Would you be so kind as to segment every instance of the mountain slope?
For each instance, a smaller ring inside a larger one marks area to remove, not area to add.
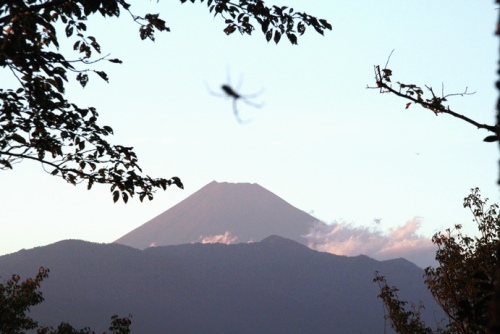
[[[270,235],[279,235],[306,244],[306,239],[302,237],[308,233],[311,226],[317,219],[294,207],[266,189],[256,184],[242,183],[220,183],[213,181],[178,204],[115,241],[115,243],[127,245],[141,249],[153,246],[173,245],[200,241],[204,238],[228,233],[238,238],[237,242],[259,241]]]
[[[90,326],[98,332],[106,329],[110,316],[115,313],[121,316],[132,315],[134,333],[382,333],[384,326],[382,303],[377,299],[378,287],[372,281],[375,270],[385,275],[390,283],[401,288],[401,297],[416,302],[422,300],[426,306],[424,316],[430,321],[441,317],[436,304],[423,284],[421,269],[405,260],[377,261],[364,256],[348,257],[316,252],[294,241],[271,235],[260,242],[229,245],[221,244],[189,244],[149,248],[142,251],[126,246],[114,244],[105,245],[71,240],[0,257],[0,277],[5,278],[16,272],[24,277],[33,276],[40,265],[51,268],[50,277],[41,287],[46,301],[39,307],[34,308],[32,314],[42,324],[56,325],[63,320],[80,327]]]

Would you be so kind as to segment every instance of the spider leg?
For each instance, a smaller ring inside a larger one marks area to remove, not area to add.
[[[245,121],[240,118],[239,113],[237,107],[237,99],[233,99],[233,113],[236,119],[240,124],[244,124],[249,122],[250,121]]]
[[[223,94],[215,92],[214,92],[209,86],[205,81],[205,86],[208,92],[213,96],[222,98],[227,97],[227,94]]]
[[[264,105],[264,103],[256,103],[249,100],[245,97],[240,97],[240,100],[246,104],[255,108],[259,109],[263,107]]]
[[[249,94],[241,95],[239,97],[244,103],[258,109],[262,108],[264,105],[264,103],[257,103],[250,100],[261,95],[264,91],[264,89],[262,89],[258,92],[253,94]]]
[[[239,96],[246,99],[252,99],[260,96],[265,90],[266,89],[261,89],[261,90],[255,93],[251,94],[246,94]]]

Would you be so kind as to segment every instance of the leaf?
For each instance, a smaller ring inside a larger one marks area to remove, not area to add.
[[[27,144],[26,140],[25,139],[25,138],[20,135],[16,133],[15,133],[11,135],[10,138],[11,139],[19,143],[23,144]]]
[[[106,73],[102,71],[99,71],[95,70],[94,72],[99,75],[102,79],[109,83],[109,80]]]
[[[413,102],[408,102],[406,105],[405,109],[408,109],[412,103]]]
[[[79,81],[83,88],[85,87],[88,81],[88,76],[87,74],[79,73],[76,78],[77,80],[78,81]]]
[[[483,139],[484,142],[495,142],[499,140],[500,139],[496,136],[498,135],[491,135],[493,136],[489,136]]]
[[[321,27],[316,26],[318,25],[313,25],[313,27],[319,34],[324,35],[324,33]]]
[[[383,71],[385,76],[391,76],[392,74],[392,70],[388,69],[384,69],[381,71]]]
[[[116,59],[114,59],[108,59],[109,62],[116,63],[120,63],[120,64],[124,62],[119,59],[114,58]]]
[[[270,20],[267,19],[263,21],[261,25],[262,31],[263,33],[267,33],[269,28]]]
[[[266,34],[266,39],[268,43],[271,39],[272,37],[272,30],[269,30]]]
[[[227,26],[224,30],[224,32],[227,34],[225,35],[229,35],[233,33],[236,29],[237,28],[233,25],[231,25]]]
[[[320,19],[319,22],[326,28],[330,30],[332,30],[332,27],[330,23],[329,23],[324,19]]]
[[[299,35],[303,35],[306,29],[305,25],[301,22],[299,22],[297,27],[298,31],[301,34]]]
[[[184,189],[184,187],[179,177],[172,177],[171,179],[174,184],[178,187],[182,189]]]
[[[107,132],[113,134],[113,129],[109,126],[105,126],[107,125],[103,126],[103,129]]]
[[[297,39],[296,35],[291,33],[287,33],[287,36],[289,40],[292,44],[293,45],[297,45],[298,43],[297,44]]]
[[[129,202],[128,201],[128,197],[129,198],[126,192],[122,192],[122,198],[125,203]]]
[[[67,27],[66,25],[65,33],[66,31],[66,36],[68,37],[72,36],[73,32],[73,27],[69,25]]]
[[[279,43],[281,37],[281,33],[279,31],[275,31],[274,38],[275,43],[278,44],[278,41]]]
[[[113,200],[115,204],[118,200],[120,196],[120,192],[117,190],[116,189],[113,193]]]

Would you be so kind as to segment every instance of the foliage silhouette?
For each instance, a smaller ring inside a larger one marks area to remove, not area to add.
[[[95,68],[96,64],[105,61],[120,64],[121,60],[100,55],[101,47],[96,37],[86,35],[88,17],[97,14],[107,17],[119,17],[122,11],[128,12],[139,27],[139,38],[155,40],[155,32],[170,31],[158,14],[135,15],[126,0],[11,0],[0,2],[0,67],[17,81],[18,87],[0,90],[0,169],[12,169],[13,165],[26,159],[39,161],[47,172],[61,177],[72,185],[86,181],[88,190],[96,183],[111,185],[112,198],[116,203],[120,198],[125,202],[136,193],[141,201],[146,197],[151,200],[155,191],[173,185],[184,188],[178,176],[168,179],[143,176],[137,157],[132,147],[110,144],[105,138],[113,133],[112,127],[97,125],[98,114],[95,108],[78,106],[65,98],[65,85],[73,78],[85,88],[93,74],[107,82],[109,78],[105,72]],[[278,43],[282,35],[286,35],[292,44],[297,44],[297,31],[301,36],[309,25],[321,34],[332,26],[326,21],[288,7],[268,6],[261,0],[240,0],[236,2],[225,0],[207,0],[209,11],[224,18],[227,26],[223,31],[228,35],[237,30],[242,34],[251,34],[255,29],[253,24],[258,23],[267,41],[273,40]],[[76,38],[72,48],[77,58],[71,59],[59,51],[59,29],[68,38]]]
[[[49,270],[45,268],[41,267],[34,279],[30,277],[23,282],[18,275],[14,275],[4,283],[0,283],[0,333],[12,334],[17,333],[23,333],[26,331],[35,331],[39,334],[94,334],[95,332],[88,328],[77,330],[67,323],[62,323],[56,328],[40,326],[36,321],[25,314],[30,311],[30,307],[37,305],[43,302],[44,298],[39,290],[41,286],[41,282],[48,277]],[[111,317],[111,323],[109,330],[109,334],[130,334],[131,317],[121,318],[115,315]]]
[[[377,273],[374,279],[380,286],[380,292],[379,296],[383,301],[386,311],[386,318],[390,321],[393,328],[399,333],[487,333],[490,317],[489,308],[494,292],[494,283],[496,278],[497,246],[500,239],[500,214],[498,204],[492,204],[487,210],[485,206],[488,199],[482,199],[478,188],[473,188],[468,196],[464,198],[464,208],[469,208],[480,233],[480,237],[472,237],[462,234],[460,225],[455,225],[453,229],[449,228],[443,233],[439,232],[434,235],[431,241],[439,247],[435,257],[439,264],[437,268],[429,267],[425,269],[425,282],[435,299],[444,311],[448,318],[444,327],[439,327],[434,331],[420,320],[420,311],[423,305],[413,305],[408,310],[406,301],[401,301],[397,294],[398,288],[388,285],[384,276]]]

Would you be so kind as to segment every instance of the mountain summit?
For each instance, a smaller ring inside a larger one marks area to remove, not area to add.
[[[307,234],[317,219],[310,215],[296,208],[276,195],[257,184],[217,182],[213,181],[173,207],[118,239],[114,242],[142,249],[153,246],[162,246],[198,242],[220,242],[227,243],[259,241],[271,235],[276,235],[297,241],[305,245],[307,241],[303,236]]]

